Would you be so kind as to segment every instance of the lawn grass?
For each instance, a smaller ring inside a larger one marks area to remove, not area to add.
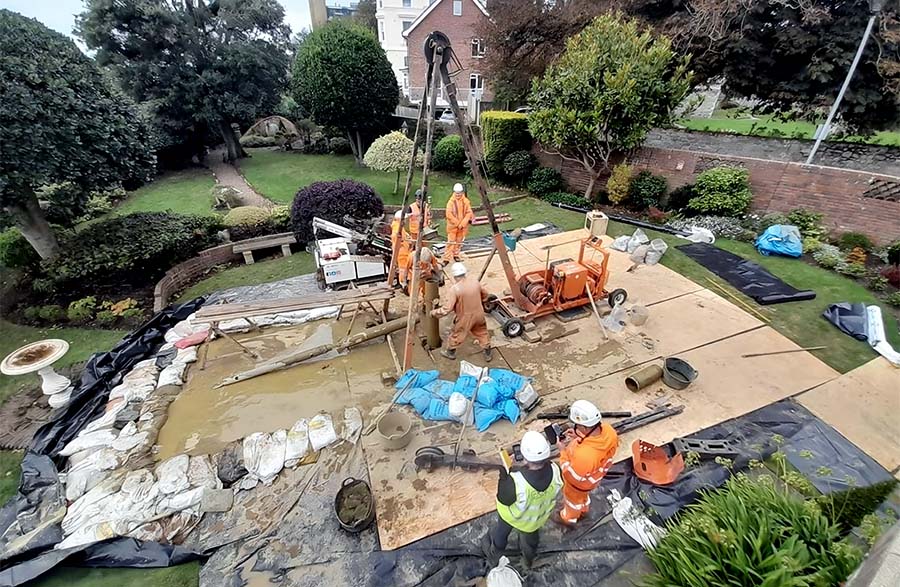
[[[109,568],[83,568],[57,567],[35,581],[27,583],[28,587],[196,587],[199,583],[199,562],[194,562],[172,567],[149,569]]]
[[[0,506],[6,503],[17,491],[19,485],[21,470],[20,464],[24,455],[23,451],[8,451],[4,450],[0,452]]]
[[[315,262],[311,254],[304,252],[299,252],[287,257],[279,257],[267,260],[259,261],[251,265],[243,265],[229,268],[218,272],[190,287],[179,296],[179,302],[185,301],[220,290],[238,286],[271,282],[313,272],[315,268]]]
[[[86,360],[94,353],[108,350],[125,335],[126,331],[77,328],[37,328],[10,323],[0,319],[0,357],[3,357],[17,348],[29,343],[48,338],[59,338],[67,341],[70,345],[69,352],[53,366],[62,367]],[[33,385],[39,381],[37,374],[13,377],[0,374],[0,403],[24,387]]]
[[[216,182],[208,169],[194,168],[165,174],[146,185],[132,192],[112,211],[112,215],[122,215],[137,212],[170,211],[181,214],[214,215],[212,189]]]
[[[352,156],[324,155],[312,155],[262,149],[250,149],[251,158],[240,160],[241,170],[248,182],[262,195],[281,204],[291,204],[295,195],[299,189],[317,181],[327,181],[350,178],[370,185],[387,204],[398,204],[402,202],[405,173],[401,173],[401,185],[397,194],[393,194],[395,175],[357,166]],[[433,207],[443,208],[451,194],[453,183],[464,182],[463,174],[452,175],[440,172],[431,172],[428,177]],[[468,194],[474,206],[481,201],[475,190],[470,188]],[[420,185],[422,176],[418,173],[414,179],[414,186]]]

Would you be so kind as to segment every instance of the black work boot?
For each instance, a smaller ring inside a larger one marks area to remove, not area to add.
[[[537,554],[537,547],[532,547],[523,541],[520,542],[522,557],[522,562],[525,572],[529,571],[533,568]]]
[[[482,551],[490,567],[493,568],[499,564],[500,554],[494,546],[490,533],[490,531],[483,536],[481,544]]]
[[[446,349],[442,348],[440,352],[441,356],[451,360],[456,360],[456,350],[454,349]]]
[[[483,353],[485,362],[491,362],[492,360],[492,349],[493,348],[489,347],[483,350]]]

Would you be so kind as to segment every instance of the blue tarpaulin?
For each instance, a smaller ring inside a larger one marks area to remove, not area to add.
[[[767,256],[772,254],[793,257],[800,257],[802,253],[802,241],[799,231],[796,226],[786,225],[774,225],[766,229],[764,233],[757,238],[755,245],[758,251],[762,254]]]

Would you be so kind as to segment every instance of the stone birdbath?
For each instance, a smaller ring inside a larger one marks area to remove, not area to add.
[[[0,364],[0,372],[6,375],[15,376],[37,372],[42,380],[42,392],[48,396],[48,403],[55,408],[63,406],[69,401],[72,385],[70,380],[54,371],[52,364],[62,358],[69,349],[69,345],[65,340],[57,339],[46,339],[23,346],[6,356]]]

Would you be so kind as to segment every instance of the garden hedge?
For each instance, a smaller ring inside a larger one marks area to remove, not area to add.
[[[526,114],[504,111],[488,111],[481,114],[482,135],[484,150],[484,156],[488,174],[492,178],[504,178],[504,162],[507,156],[516,151],[528,151],[531,147],[531,137],[528,130],[528,123]]]
[[[299,190],[295,196],[292,206],[291,215],[292,223],[298,242],[307,243],[313,240],[312,222],[313,216],[341,224],[345,215],[360,219],[370,219],[384,214],[383,201],[369,185],[354,180],[342,179],[343,180],[315,182]]]

